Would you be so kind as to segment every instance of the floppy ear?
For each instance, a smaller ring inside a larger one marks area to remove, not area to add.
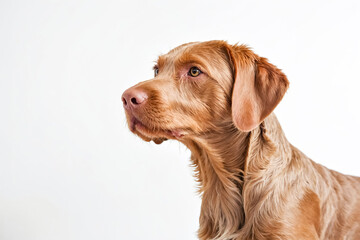
[[[234,124],[239,130],[247,132],[252,130],[260,124],[274,109],[282,99],[289,85],[287,78],[277,67],[268,62],[266,58],[257,57],[248,47],[241,45],[239,46],[231,46],[228,51],[231,60],[233,65],[234,75],[234,83],[232,95],[232,116]]]

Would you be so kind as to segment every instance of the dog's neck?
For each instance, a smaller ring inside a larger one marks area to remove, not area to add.
[[[239,131],[230,121],[226,123],[219,124],[215,131],[193,138],[185,143],[192,153],[191,159],[195,168],[197,180],[200,186],[199,190],[202,195],[202,201],[200,221],[199,237],[203,239],[212,238],[231,238],[235,237],[244,224],[247,212],[254,210],[253,201],[260,201],[264,191],[264,186],[263,182],[267,175],[276,173],[282,167],[286,167],[288,160],[278,158],[286,152],[291,153],[290,145],[286,139],[274,114],[271,114],[261,125],[252,131],[247,133]],[[268,166],[272,165],[278,167],[275,169]],[[274,165],[275,161],[279,161]]]

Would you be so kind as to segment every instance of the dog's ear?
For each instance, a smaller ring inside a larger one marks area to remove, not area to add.
[[[228,46],[228,52],[233,69],[234,82],[232,96],[232,116],[234,124],[239,130],[247,132],[252,130],[260,124],[274,109],[282,99],[289,85],[287,78],[277,67],[270,63],[269,63],[267,59],[259,57],[244,45],[236,46]]]

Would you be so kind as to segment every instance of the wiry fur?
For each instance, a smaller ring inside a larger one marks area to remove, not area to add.
[[[192,152],[191,160],[195,169],[195,175],[199,183],[202,202],[198,235],[200,239],[334,239],[360,239],[360,178],[343,175],[315,163],[288,142],[275,116],[272,112],[283,96],[288,86],[288,82],[285,75],[265,59],[258,56],[245,46],[241,45],[232,46],[223,41],[211,41],[209,42],[184,44],[159,57],[157,65],[160,74],[153,79],[141,83],[124,92],[124,96],[129,96],[134,90],[144,92],[148,97],[142,105],[126,111],[128,121],[132,131],[147,141],[154,140],[157,144],[167,139],[176,139],[186,145]],[[193,65],[205,72],[195,79],[186,74]]]

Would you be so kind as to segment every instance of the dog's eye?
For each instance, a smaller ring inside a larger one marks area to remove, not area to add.
[[[196,77],[200,75],[202,73],[201,70],[196,67],[191,67],[188,73],[188,75],[193,76],[191,77]]]
[[[154,77],[156,77],[158,75],[159,71],[159,70],[156,66],[154,69]]]

